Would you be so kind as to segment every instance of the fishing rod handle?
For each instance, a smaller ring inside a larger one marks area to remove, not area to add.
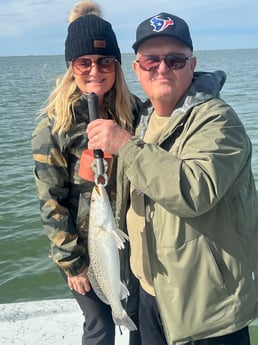
[[[88,105],[90,122],[91,122],[99,118],[99,108],[98,97],[94,92],[90,92],[92,93],[87,94]],[[102,150],[98,149],[96,150],[94,150],[94,157],[97,158],[103,158],[104,156],[104,154]]]
[[[92,93],[87,94],[88,105],[89,113],[90,122],[91,122],[99,118],[99,108],[98,97],[94,92],[90,92]]]

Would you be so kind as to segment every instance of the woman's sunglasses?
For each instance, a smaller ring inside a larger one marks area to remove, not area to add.
[[[192,58],[194,56],[186,57],[184,54],[180,53],[172,53],[170,54],[161,56],[157,55],[144,55],[140,57],[136,61],[139,65],[142,70],[147,71],[151,71],[155,70],[159,68],[161,62],[164,61],[168,67],[172,70],[178,70],[184,68],[187,60]]]
[[[114,67],[117,60],[115,57],[111,56],[106,56],[108,57],[100,57],[95,60],[92,60],[89,58],[80,57],[73,60],[72,61],[72,66],[74,74],[79,75],[86,75],[91,71],[93,63],[96,67],[97,67],[99,72],[104,73],[110,73],[114,72]]]

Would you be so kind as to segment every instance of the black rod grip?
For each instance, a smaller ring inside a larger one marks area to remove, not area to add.
[[[95,120],[99,118],[99,109],[98,96],[93,92],[87,95],[88,102],[89,114],[90,122]]]
[[[99,108],[98,97],[94,92],[90,92],[92,93],[87,94],[88,105],[90,122],[95,120],[99,118]],[[94,158],[103,158],[104,156],[103,151],[99,149],[98,150],[94,150]]]

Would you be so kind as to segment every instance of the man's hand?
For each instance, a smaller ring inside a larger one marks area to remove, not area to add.
[[[85,268],[81,273],[76,276],[70,277],[68,277],[68,285],[70,289],[75,291],[79,293],[80,294],[84,295],[91,290],[91,288],[87,274],[88,268]]]
[[[111,120],[100,119],[96,119],[90,123],[87,128],[88,140],[89,138],[88,147],[91,150],[100,149],[105,152],[112,154],[117,155],[121,147],[128,142],[131,137],[130,133],[118,125],[115,121]]]

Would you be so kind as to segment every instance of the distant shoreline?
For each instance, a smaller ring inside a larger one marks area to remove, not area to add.
[[[11,58],[16,57],[14,58],[21,57],[54,57],[65,56],[62,54],[28,54],[24,55],[1,55],[0,58]],[[227,48],[229,49],[224,48],[222,49],[206,49],[194,50],[195,53],[202,52],[206,52],[223,51],[229,51],[248,50],[258,50],[258,48]],[[134,54],[133,50],[132,52],[122,52],[122,55],[134,55]]]

